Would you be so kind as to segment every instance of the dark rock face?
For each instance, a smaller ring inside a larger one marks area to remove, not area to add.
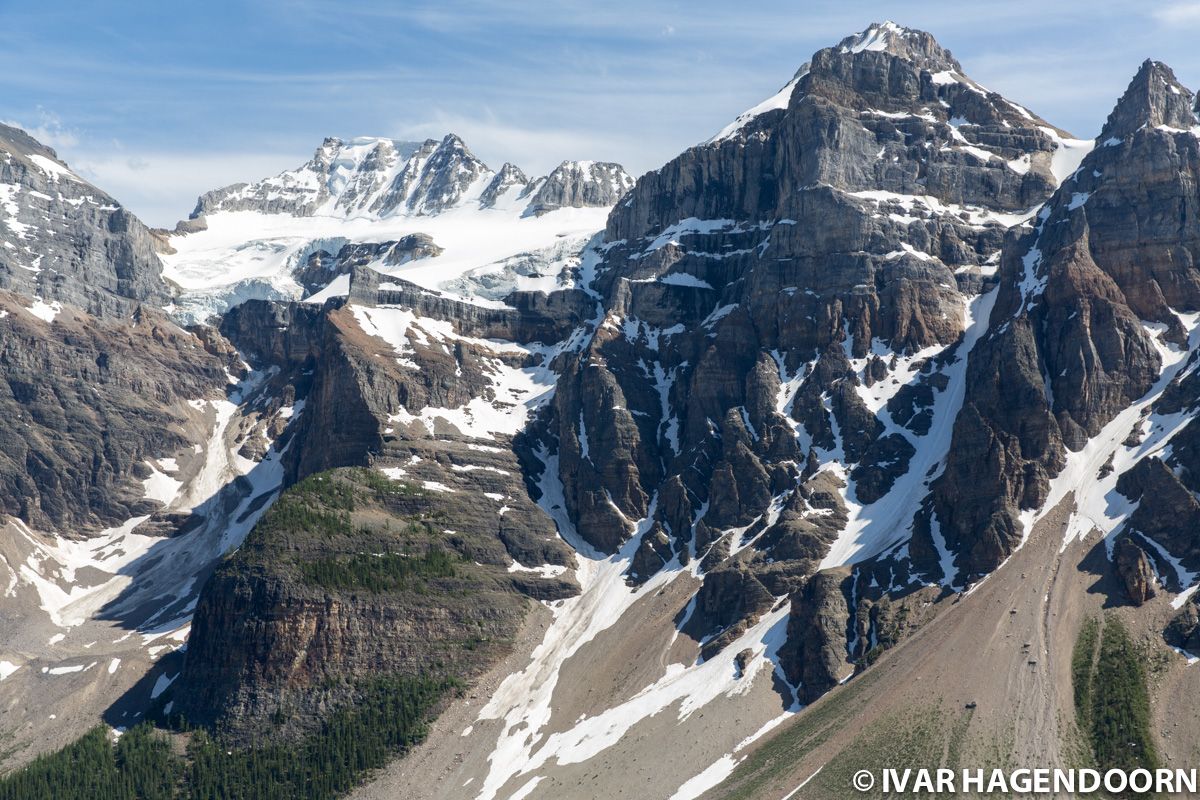
[[[788,624],[788,641],[779,655],[789,683],[799,688],[801,702],[812,702],[851,674],[853,668],[848,662],[847,638],[851,613],[847,602],[850,580],[845,570],[816,573],[793,598]]]
[[[351,272],[349,302],[365,306],[387,305],[411,308],[424,316],[447,321],[461,334],[479,338],[507,340],[522,344],[537,342],[551,343],[564,339],[589,318],[593,310],[593,301],[584,291],[576,289],[562,290],[547,293],[538,291],[516,291],[505,297],[505,308],[486,307],[452,299],[397,278],[388,278],[366,267],[354,267]]]
[[[818,567],[850,523],[853,508],[884,499],[910,470],[920,442],[933,423],[933,407],[947,389],[970,295],[988,288],[1012,216],[1029,214],[1054,191],[1063,137],[1054,127],[970,81],[952,57],[926,34],[889,29],[881,34],[881,50],[863,46],[872,32],[819,52],[798,76],[786,107],[764,112],[642,177],[609,216],[592,290],[598,293],[600,324],[581,351],[564,353],[546,434],[557,450],[565,503],[580,535],[601,551],[616,552],[648,517],[629,577],[638,582],[669,562],[699,559],[704,582],[685,630],[710,654],[731,643],[782,596],[793,595],[790,674],[811,700],[846,675],[851,609]]]
[[[242,549],[218,569],[205,587],[198,605],[183,675],[172,696],[179,711],[190,720],[216,726],[232,743],[294,738],[310,731],[333,709],[353,701],[358,681],[395,674],[452,676],[468,682],[506,652],[529,602],[515,590],[489,536],[481,531],[444,536],[442,525],[460,526],[464,522],[438,494],[381,478],[367,481],[359,471],[328,471],[296,487],[265,517]],[[334,571],[339,564],[355,564],[353,553],[404,554],[402,558],[419,559],[432,549],[449,564],[434,572],[389,581],[386,573],[359,563],[360,575]],[[346,516],[343,522],[318,531],[279,522],[273,515],[293,506]],[[312,493],[313,481],[348,487],[354,499],[329,506]]]
[[[235,366],[228,354],[207,351],[205,341],[176,327],[161,313],[142,306],[130,321],[102,319],[67,307],[49,323],[31,314],[21,297],[0,291],[0,412],[9,423],[0,427],[0,512],[16,516],[38,529],[71,531],[80,536],[125,522],[132,516],[151,513],[159,504],[145,498],[146,459],[171,456],[190,442],[183,429],[187,401],[221,395],[227,384],[225,368]]]
[[[972,575],[985,574],[1001,562],[1018,544],[1023,534],[1017,521],[1018,510],[1038,507],[1045,498],[1051,478],[1062,469],[1066,450],[1078,450],[1116,414],[1152,388],[1163,363],[1145,322],[1161,324],[1165,341],[1182,343],[1185,331],[1176,312],[1200,308],[1199,273],[1194,269],[1200,230],[1194,188],[1200,166],[1200,148],[1194,135],[1166,124],[1196,125],[1191,95],[1164,66],[1147,61],[1115,109],[1096,147],[1038,215],[1034,232],[1009,240],[1001,260],[1001,284],[990,322],[991,331],[971,355],[966,401],[956,425],[948,466],[935,491],[938,517],[959,566]]]
[[[1184,604],[1181,610],[1172,618],[1164,632],[1164,638],[1167,643],[1193,654],[1200,654],[1200,611],[1194,599]]]
[[[338,276],[350,274],[355,267],[364,267],[368,264],[380,260],[390,266],[397,266],[424,258],[436,257],[444,251],[429,235],[418,233],[383,242],[355,243],[344,244],[334,253],[321,249],[312,254],[294,276],[309,295],[324,288]]]
[[[619,164],[604,162],[590,162],[564,161],[547,176],[531,186],[532,195],[526,213],[538,215],[561,208],[604,207],[613,205],[632,188],[634,181]]]
[[[1186,130],[1198,123],[1193,108],[1193,95],[1178,82],[1172,70],[1164,64],[1149,59],[1144,62],[1107,120],[1099,138],[1101,142],[1111,138],[1122,139],[1133,135],[1144,126],[1155,128],[1164,126]]]
[[[127,316],[141,301],[163,307],[171,296],[162,277],[153,234],[134,216],[105,193],[75,175],[53,152],[17,128],[0,125],[0,230],[0,287],[26,296],[64,303],[98,316]]]
[[[1147,553],[1129,538],[1122,538],[1115,546],[1113,559],[1115,570],[1122,581],[1129,599],[1135,606],[1139,606],[1156,595],[1155,585],[1156,581],[1154,572]]]

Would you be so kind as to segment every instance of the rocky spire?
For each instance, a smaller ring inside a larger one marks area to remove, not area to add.
[[[1172,128],[1187,129],[1199,123],[1193,108],[1193,93],[1179,83],[1170,67],[1160,62],[1146,59],[1111,113],[1099,137],[1100,141],[1123,138],[1144,127],[1168,126]]]
[[[523,186],[529,183],[529,179],[521,169],[510,162],[505,162],[501,168],[495,175],[486,188],[480,198],[480,205],[484,207],[492,207],[502,194],[508,189],[514,186]]]

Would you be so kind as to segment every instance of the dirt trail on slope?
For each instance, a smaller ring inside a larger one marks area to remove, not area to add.
[[[886,767],[1050,767],[1079,765],[1070,666],[1077,630],[1085,615],[1099,612],[1104,596],[1093,591],[1097,577],[1077,568],[1096,540],[1075,543],[1059,553],[1073,498],[1069,496],[1036,525],[1027,543],[1004,565],[961,598],[946,597],[936,618],[862,674],[806,709],[777,735],[759,743],[738,774],[704,797],[782,798],[808,778],[813,778],[789,800],[873,796],[851,790],[849,779],[857,769],[881,770]]]

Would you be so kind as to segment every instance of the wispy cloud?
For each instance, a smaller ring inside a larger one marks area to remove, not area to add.
[[[114,148],[97,151],[81,150],[70,161],[76,172],[134,210],[148,224],[167,228],[190,213],[199,195],[214,188],[267,176],[298,165],[299,161],[291,155],[274,152],[216,152],[202,153],[180,152],[141,152],[132,155]]]
[[[1200,24],[1200,3],[1194,2],[1180,2],[1166,5],[1152,10],[1151,13],[1154,18],[1164,25],[1195,25]]]
[[[504,161],[512,161],[532,176],[546,173],[563,160],[586,158],[629,162],[627,155],[636,153],[645,146],[638,142],[636,132],[617,132],[606,130],[586,130],[515,124],[500,119],[494,114],[471,116],[439,112],[420,122],[398,124],[393,130],[396,138],[411,139],[439,138],[449,131],[460,135],[478,156],[495,169]],[[674,152],[652,163],[628,162],[626,168],[636,172],[651,168]]]
[[[46,146],[53,148],[70,148],[79,145],[79,137],[77,133],[64,127],[58,115],[46,109],[39,107],[36,111],[35,121],[31,124],[28,120],[24,122],[17,120],[0,120],[3,124],[22,129]]]

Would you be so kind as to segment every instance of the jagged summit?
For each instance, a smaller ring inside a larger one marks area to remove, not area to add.
[[[505,162],[484,191],[480,200],[482,207],[492,207],[503,194],[510,188],[516,186],[526,186],[531,182],[523,170],[510,162]]]
[[[891,21],[885,21],[880,23],[873,23],[862,32],[844,38],[836,47],[837,53],[850,55],[866,52],[881,52],[919,63],[928,64],[928,68],[935,70],[961,70],[960,66],[948,50],[944,49],[931,34],[920,30],[903,27]]]
[[[620,165],[583,161],[566,161],[548,176],[531,181],[521,169],[507,162],[497,173],[475,155],[460,136],[450,132],[442,138],[415,142],[378,137],[326,138],[305,165],[254,183],[238,183],[201,195],[190,218],[195,221],[217,212],[247,211],[303,217],[324,216],[355,218],[435,215],[459,206],[495,207],[511,189],[514,200],[541,193],[530,213],[541,213],[563,207],[595,207],[612,205],[633,183]],[[184,234],[198,226],[185,224],[176,230]],[[578,185],[556,192],[564,182]]]
[[[1073,137],[1020,105],[980,85],[966,75],[958,61],[927,32],[905,28],[891,21],[873,24],[833,46],[818,50],[779,92],[740,115],[706,144],[757,133],[776,114],[811,97],[857,111],[899,119],[899,115],[918,117],[932,123],[955,123],[953,139],[958,141],[964,125],[979,126],[985,139],[990,137],[989,128],[1004,136],[1016,129],[1026,129],[1030,135],[1069,139]]]
[[[1170,67],[1160,62],[1147,59],[1140,68],[1110,114],[1099,137],[1100,141],[1124,138],[1142,128],[1163,126],[1176,129],[1189,129],[1198,124],[1192,92],[1179,83]]]
[[[431,289],[451,283],[464,295],[497,301],[518,286],[557,287],[557,275],[590,237],[602,228],[608,211],[633,185],[633,180],[618,163],[566,160],[548,175],[532,179],[516,165],[507,162],[496,172],[474,154],[460,135],[449,133],[439,139],[411,142],[378,137],[326,138],[308,161],[296,168],[257,182],[237,184],[202,195],[191,220],[177,225],[165,260],[168,277],[184,290],[172,310],[178,320],[203,320],[249,299],[311,298],[315,303],[346,294],[351,266],[370,263],[384,271],[404,269],[407,279]],[[480,269],[487,279],[469,277]]]

